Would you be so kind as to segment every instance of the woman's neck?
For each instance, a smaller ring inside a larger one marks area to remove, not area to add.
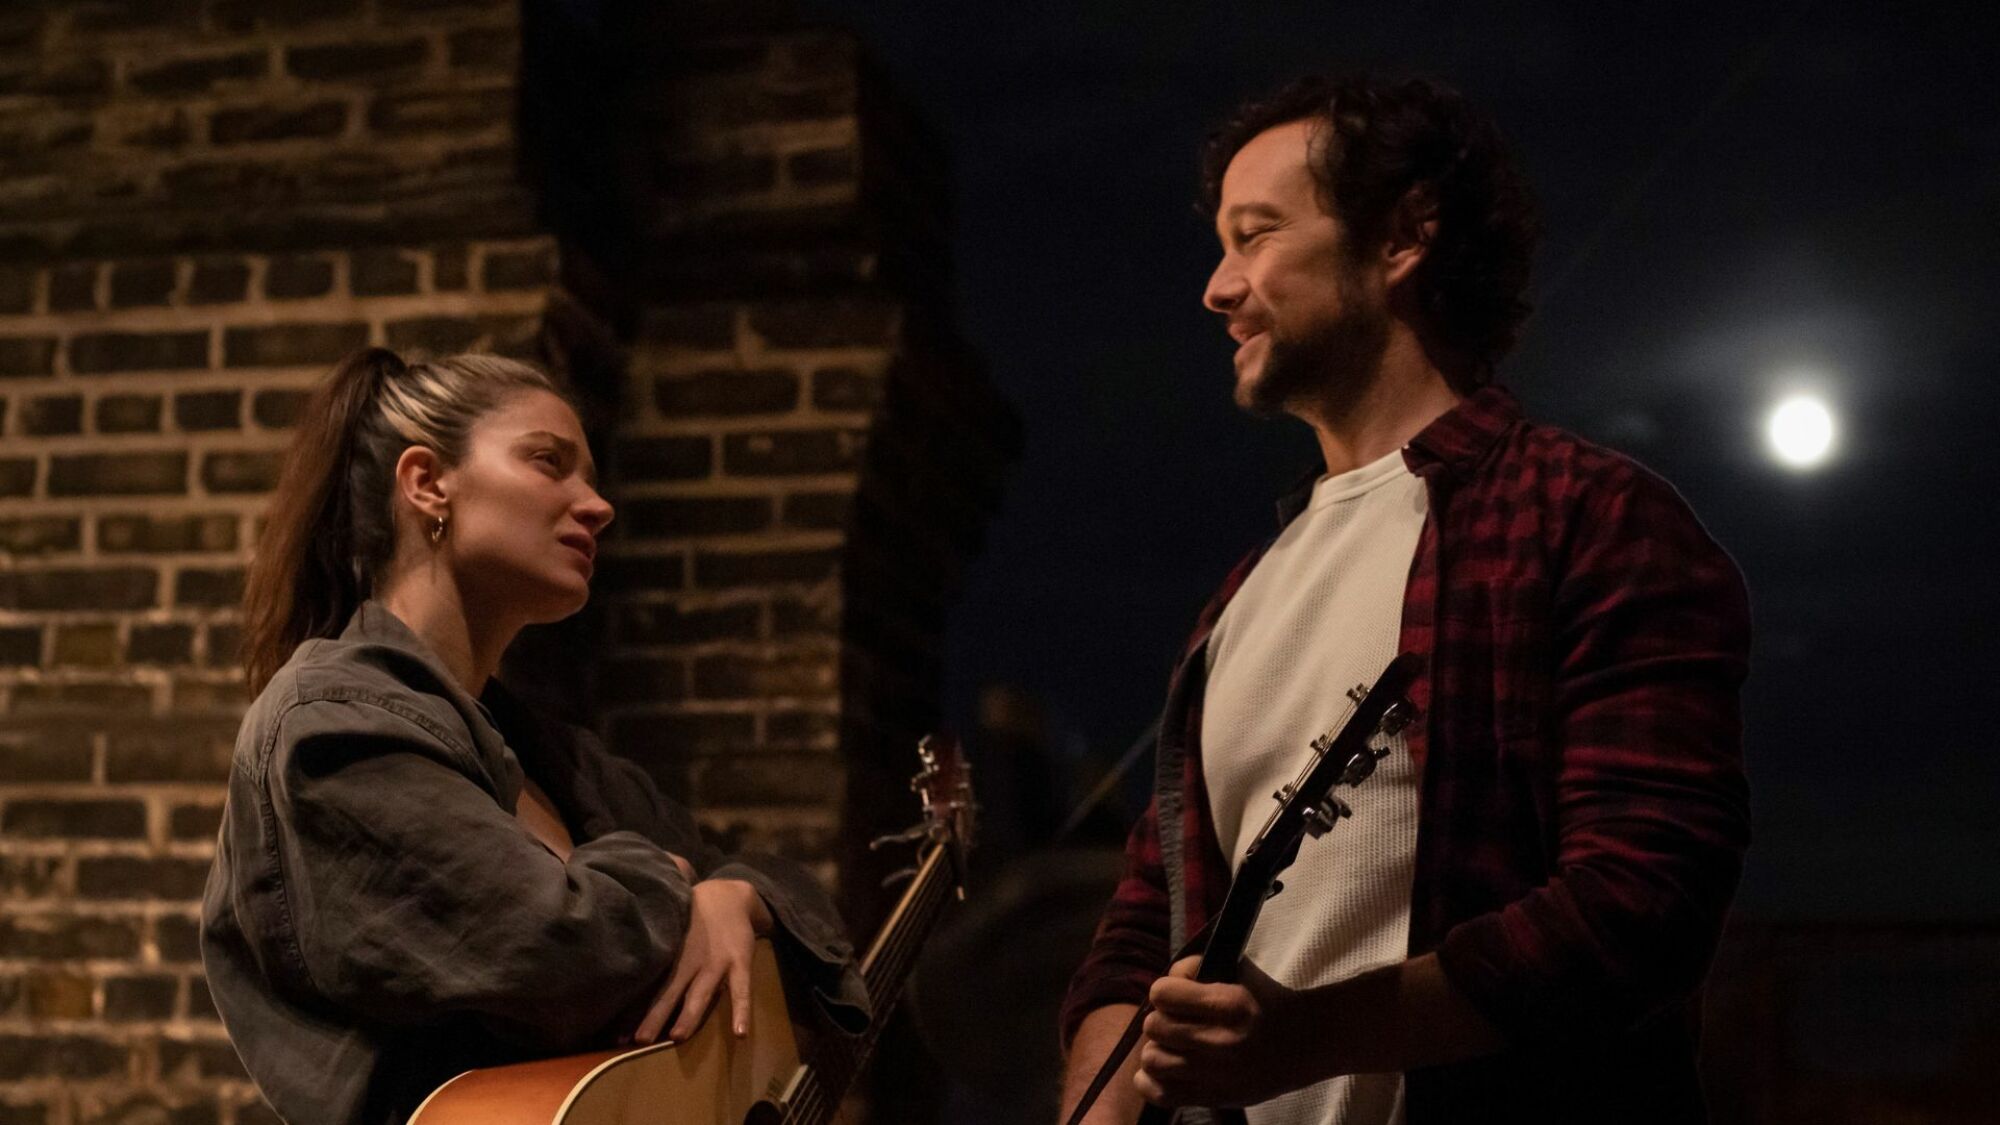
[[[402,581],[391,581],[377,597],[380,602],[407,626],[435,653],[454,680],[476,699],[499,666],[500,658],[518,630],[518,624],[484,629],[474,626],[475,616],[484,620],[488,615],[469,613],[458,591],[411,576]]]

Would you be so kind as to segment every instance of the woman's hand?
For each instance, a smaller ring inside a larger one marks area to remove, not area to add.
[[[749,1027],[751,957],[756,937],[770,933],[774,919],[753,885],[742,880],[714,879],[694,883],[690,920],[685,939],[671,976],[635,1030],[632,1038],[641,1044],[653,1042],[678,1004],[681,1012],[664,1038],[670,1042],[684,1041],[701,1025],[725,980],[731,996],[735,1035],[747,1036]]]
[[[675,853],[668,852],[667,854],[676,867],[692,885],[696,882],[696,872],[689,860]]]

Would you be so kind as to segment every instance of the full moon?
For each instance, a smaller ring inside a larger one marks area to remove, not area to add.
[[[1796,395],[1781,401],[1770,413],[1766,427],[1766,435],[1771,451],[1780,463],[1796,469],[1809,469],[1823,464],[1831,452],[1836,430],[1834,416],[1824,401],[1812,395]]]

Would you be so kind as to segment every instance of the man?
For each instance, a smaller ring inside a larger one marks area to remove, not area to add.
[[[1737,569],[1668,485],[1619,455],[1521,418],[1516,400],[1489,380],[1519,328],[1534,226],[1525,190],[1491,122],[1434,82],[1308,79],[1242,111],[1210,144],[1206,195],[1223,251],[1203,298],[1236,339],[1235,400],[1248,410],[1296,416],[1316,431],[1325,473],[1280,505],[1280,533],[1237,567],[1203,615],[1171,682],[1157,750],[1156,798],[1132,833],[1124,876],[1064,1004],[1066,1117],[1141,1001],[1153,1001],[1143,1039],[1088,1120],[1132,1122],[1145,1099],[1176,1107],[1246,1106],[1251,1123],[1686,1122],[1704,1117],[1695,1070],[1697,992],[1737,880],[1749,833],[1737,696],[1748,665],[1748,604]],[[1372,680],[1399,650],[1428,658],[1411,697],[1423,712],[1352,801],[1356,815],[1324,840],[1308,841],[1254,931],[1241,984],[1202,986],[1168,956],[1219,909],[1230,875],[1318,734],[1342,715],[1345,687]]]

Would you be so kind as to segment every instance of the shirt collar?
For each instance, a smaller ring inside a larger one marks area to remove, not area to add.
[[[1404,459],[1413,474],[1429,479],[1445,476],[1461,478],[1470,474],[1500,436],[1522,416],[1519,402],[1511,392],[1499,385],[1487,385],[1460,400],[1455,406],[1428,424],[1403,448]],[[1326,473],[1323,460],[1293,483],[1277,504],[1279,526],[1285,526],[1307,506],[1315,483]]]

